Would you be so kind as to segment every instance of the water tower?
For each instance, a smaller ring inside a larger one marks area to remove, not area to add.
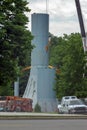
[[[33,99],[33,109],[37,103],[41,106],[42,113],[43,112],[51,112],[56,111],[57,105],[55,92],[54,92],[53,88],[55,81],[55,69],[53,68],[49,68],[49,15],[47,14],[34,13],[31,18],[32,24],[32,34],[34,37],[33,41],[32,39],[32,44],[34,47],[31,54],[31,67],[30,74],[27,86],[23,96],[24,97]]]

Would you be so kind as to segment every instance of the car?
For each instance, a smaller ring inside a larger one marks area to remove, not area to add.
[[[62,104],[58,104],[58,113],[62,113],[71,114],[87,114],[87,105],[86,105],[79,99],[77,97],[73,98],[70,97],[68,98],[63,97],[61,103]]]

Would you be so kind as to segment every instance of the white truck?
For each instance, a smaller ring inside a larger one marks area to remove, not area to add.
[[[61,103],[62,104],[58,104],[58,113],[72,114],[87,114],[87,106],[79,99],[75,96],[66,96],[62,98]]]

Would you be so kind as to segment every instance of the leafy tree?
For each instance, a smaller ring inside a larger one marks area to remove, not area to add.
[[[57,94],[57,97],[60,98],[63,96],[68,95],[75,95],[79,97],[86,97],[87,95],[87,82],[86,78],[83,77],[84,72],[85,58],[83,49],[82,44],[81,37],[79,33],[73,34],[73,33],[70,35],[64,35],[64,37],[62,37],[58,38],[58,42],[57,46],[54,47],[53,45],[51,54],[53,56],[50,59],[51,64],[56,65],[56,67],[58,67],[60,71],[59,72],[61,73],[57,73],[56,76],[56,83],[55,88],[54,88]]]
[[[15,80],[18,75],[20,75],[21,71],[21,69],[27,65],[27,61],[30,65],[30,57],[29,57],[31,53],[32,46],[31,45],[31,41],[33,37],[32,36],[30,32],[27,28],[28,18],[25,14],[25,12],[30,12],[30,10],[27,6],[27,1],[21,0],[1,0],[0,3],[0,89],[1,91],[3,88],[3,94],[0,90],[0,95],[12,95],[12,91],[5,93],[4,89],[6,90],[11,90],[12,88],[11,89],[12,84]]]

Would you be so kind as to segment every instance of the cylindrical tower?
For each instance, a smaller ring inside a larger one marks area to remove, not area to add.
[[[48,39],[49,31],[48,33],[49,27],[49,15],[47,14],[39,14],[36,13],[32,14],[32,34],[34,37],[33,41],[32,42],[33,46],[34,44],[34,48],[31,55],[31,66],[38,66],[36,65],[41,66],[48,66],[48,50],[47,52],[46,47],[48,43]]]
[[[35,106],[38,102],[41,107],[41,111],[43,112],[47,112],[55,111],[57,106],[56,101],[56,96],[54,90],[53,92],[53,88],[55,80],[55,70],[54,68],[50,69],[48,66],[49,52],[49,45],[48,41],[49,33],[49,15],[47,14],[38,14],[34,13],[33,15],[32,13],[32,34],[34,37],[34,39],[32,41],[32,45],[34,45],[34,47],[31,54],[31,69],[29,78],[27,86],[24,94],[23,97],[30,98],[33,100],[33,108],[35,108]]]

